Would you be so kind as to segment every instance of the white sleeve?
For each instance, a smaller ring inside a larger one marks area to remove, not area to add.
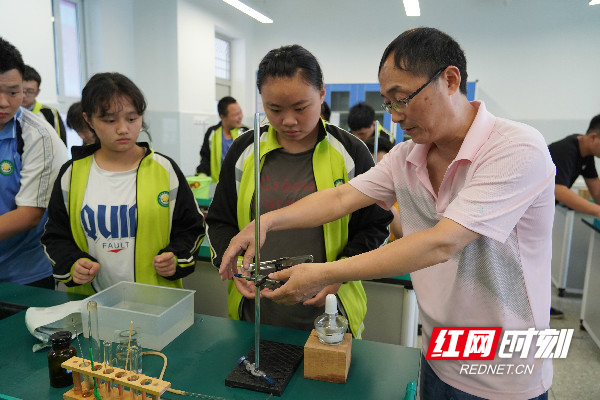
[[[67,149],[56,132],[45,120],[42,121],[23,112],[21,120],[23,147],[20,187],[16,197],[16,206],[26,206],[43,208],[47,207],[51,194],[53,185],[61,166],[67,161]]]

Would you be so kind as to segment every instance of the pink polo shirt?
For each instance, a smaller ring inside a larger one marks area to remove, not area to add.
[[[427,352],[433,327],[488,327],[499,326],[505,329],[545,329],[549,327],[551,259],[551,235],[554,213],[554,182],[555,170],[544,139],[538,131],[527,125],[496,117],[489,113],[482,102],[472,102],[477,114],[454,161],[448,168],[436,197],[428,176],[426,158],[430,145],[416,144],[410,141],[397,145],[374,168],[350,181],[351,185],[363,193],[378,200],[378,204],[389,210],[398,201],[403,230],[406,235],[432,227],[444,216],[473,231],[483,235],[447,261],[412,273],[411,277],[417,295],[423,329],[422,352]],[[469,375],[459,371],[471,361],[428,361],[438,377],[451,386],[480,397],[505,399],[509,398],[528,399],[544,393],[552,383],[552,364],[550,359],[533,359],[534,351],[530,351],[529,358],[500,359],[497,355],[493,361],[472,361],[478,364],[521,364],[534,365],[532,374],[491,374]]]

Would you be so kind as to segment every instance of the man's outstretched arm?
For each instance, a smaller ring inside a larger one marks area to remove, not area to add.
[[[408,273],[447,261],[455,254],[481,235],[468,229],[448,218],[444,218],[433,227],[413,233],[377,249],[348,258],[328,263],[312,264],[301,264],[269,275],[270,279],[287,281],[284,285],[274,291],[264,290],[263,296],[280,303],[290,305],[304,300],[311,297],[325,286],[335,283],[357,280],[363,280],[389,277]]]
[[[264,243],[266,232],[296,228],[307,228],[319,226],[331,221],[338,219],[359,209],[375,203],[375,199],[365,195],[349,184],[345,184],[335,188],[327,189],[316,192],[286,207],[262,215],[260,219],[260,246]],[[232,239],[223,256],[219,271],[222,280],[230,279],[237,270],[237,256],[243,255],[243,266],[247,267],[253,260],[255,253],[255,226],[253,221]]]

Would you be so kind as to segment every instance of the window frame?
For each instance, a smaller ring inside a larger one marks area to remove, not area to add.
[[[59,103],[72,103],[79,100],[82,95],[74,96],[66,95],[63,62],[63,56],[61,18],[60,5],[61,1],[66,1],[75,4],[76,9],[77,29],[79,69],[80,74],[79,79],[79,85],[82,90],[87,74],[86,51],[86,47],[84,10],[85,4],[84,0],[52,0],[53,22],[55,52],[55,60],[57,96]]]
[[[230,95],[232,91],[232,78],[233,70],[232,72],[233,58],[233,50],[232,52],[233,45],[233,39],[227,37],[219,33],[215,33],[215,41],[220,40],[224,41],[228,43],[228,56],[229,60],[228,67],[228,71],[229,79],[219,78],[216,73],[216,48],[215,51],[215,93],[218,93],[217,86],[223,86],[228,87]],[[216,99],[217,101],[220,99]]]

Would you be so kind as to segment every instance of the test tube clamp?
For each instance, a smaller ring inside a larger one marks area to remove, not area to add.
[[[96,370],[92,370],[90,362],[78,357],[73,357],[62,363],[61,367],[72,371],[74,387],[63,395],[63,399],[68,400],[88,400],[95,397],[88,394],[93,391],[93,387],[89,388],[85,386],[85,382],[82,383],[82,375],[95,378],[100,382],[105,382],[98,387],[102,393],[102,399],[111,400],[123,400],[127,399],[144,400],[148,399],[159,400],[161,395],[171,386],[170,382],[114,367],[106,367],[99,363],[94,365]]]
[[[249,268],[243,270],[246,272],[250,272],[250,275],[246,275],[235,273],[234,276],[238,278],[254,282],[256,287],[261,289],[266,287],[273,290],[284,284],[284,281],[276,281],[268,278],[268,274],[292,267],[292,266],[304,263],[312,263],[315,258],[311,255],[305,255],[301,256],[283,257],[273,260],[260,262],[258,268],[257,268],[255,264],[250,264]]]

